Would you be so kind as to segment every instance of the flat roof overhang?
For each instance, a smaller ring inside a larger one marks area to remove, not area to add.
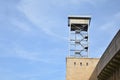
[[[69,18],[67,19],[90,19],[91,21],[91,16],[79,16],[71,15],[67,17]]]

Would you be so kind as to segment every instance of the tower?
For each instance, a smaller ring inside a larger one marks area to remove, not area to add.
[[[88,57],[88,28],[90,24],[91,17],[89,16],[69,16],[68,19],[69,33],[69,56],[82,57]]]
[[[88,34],[88,30],[90,23],[91,17],[87,16],[69,16],[68,18],[69,34],[69,55],[66,59],[66,80],[89,80],[89,78],[93,71],[95,67],[99,60],[98,58],[89,58],[88,49],[89,49],[88,46],[88,38],[89,38]]]

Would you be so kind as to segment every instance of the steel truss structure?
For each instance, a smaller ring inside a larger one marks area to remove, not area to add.
[[[88,57],[88,28],[90,21],[91,18],[89,17],[85,17],[81,16],[83,17],[79,16],[71,16],[69,17],[68,18],[69,21],[68,26],[70,27],[69,32],[69,56],[80,57]]]

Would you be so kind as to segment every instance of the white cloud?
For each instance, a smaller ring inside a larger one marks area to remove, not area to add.
[[[21,30],[26,32],[30,32],[31,30],[30,25],[29,25],[26,23],[22,21],[15,19],[11,19],[11,22],[14,26],[15,24],[15,27],[19,28]]]
[[[110,20],[109,20],[104,24],[101,26],[100,25],[100,30],[104,31],[106,33],[110,34],[112,37],[114,33],[115,36],[115,34],[120,28],[120,26],[117,24],[119,24],[120,14],[119,12],[115,14],[114,15],[109,17]]]
[[[57,29],[55,29],[59,23],[58,24],[59,20],[55,18],[54,18],[51,11],[55,11],[54,10],[53,8],[48,8],[51,7],[48,3],[48,5],[47,7],[47,3],[46,5],[43,4],[46,4],[41,2],[43,1],[38,2],[40,1],[36,2],[37,1],[29,1],[31,2],[27,1],[22,1],[18,7],[19,10],[26,15],[27,18],[37,27],[38,27],[38,29],[42,30],[44,33],[50,36],[61,39],[66,40],[66,37],[62,36],[61,37],[59,33],[55,33],[54,31],[58,32],[57,31]]]
[[[46,0],[42,1],[36,0],[21,0],[20,4],[18,6],[18,10],[25,14],[28,19],[41,30],[46,34],[53,37],[62,39],[66,40],[67,38],[62,35],[61,37],[60,33],[55,33],[58,32],[60,28],[58,30],[57,27],[60,21],[59,19],[60,17],[58,16],[61,16],[61,13],[57,11],[59,11],[59,9],[63,9],[62,10],[67,7],[68,10],[69,8],[69,6],[74,6],[79,7],[82,5],[80,4],[88,3],[94,5],[99,1],[95,0],[71,0],[67,1],[63,0],[49,0],[51,1]],[[61,32],[62,34],[62,31]]]
[[[110,31],[111,32],[113,28],[114,22],[112,21],[110,22],[108,22],[104,24],[100,27],[102,29],[100,30],[106,31]]]
[[[7,58],[5,57],[11,57],[23,60],[25,60],[29,62],[39,62],[47,64],[56,64],[54,65],[59,64],[63,64],[61,63],[56,62],[59,61],[59,57],[63,56],[63,54],[56,54],[58,53],[62,53],[64,52],[59,49],[55,48],[54,48],[50,50],[41,50],[36,52],[36,51],[24,49],[23,50],[22,46],[21,46],[17,44],[16,43],[16,47],[15,44],[13,47],[6,49],[5,48],[6,52],[5,53],[0,55],[0,57],[5,58],[3,57]]]
[[[35,61],[46,63],[52,63],[48,61],[50,60],[45,58],[44,58],[42,54],[40,53],[32,52],[25,50],[24,50],[20,48],[15,48],[14,51],[15,49],[15,53],[11,54],[15,57],[16,57],[30,61],[34,61],[37,62]]]
[[[120,12],[119,12],[114,15],[114,16],[116,20],[120,20]]]
[[[77,6],[79,6],[83,4],[87,3],[91,5],[96,6],[98,4],[100,4],[106,2],[108,0],[71,0],[67,1],[63,0],[51,0],[50,2],[55,5],[58,6],[64,6],[64,7],[69,5],[70,6],[74,6],[72,5]],[[59,4],[58,5],[58,3],[59,3]]]
[[[27,52],[27,51],[16,48],[15,49],[15,56],[29,60],[38,60],[37,56],[39,55],[35,53]]]

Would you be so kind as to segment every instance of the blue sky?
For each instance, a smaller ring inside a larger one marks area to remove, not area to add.
[[[65,59],[68,54],[68,18],[67,20],[68,15],[91,15],[92,18],[89,30],[89,37],[90,35],[89,44],[90,57],[100,57],[103,53],[110,42],[116,33],[120,28],[120,22],[119,24],[120,18],[120,1],[118,0],[0,0],[0,80],[65,80],[66,67],[65,63]]]

